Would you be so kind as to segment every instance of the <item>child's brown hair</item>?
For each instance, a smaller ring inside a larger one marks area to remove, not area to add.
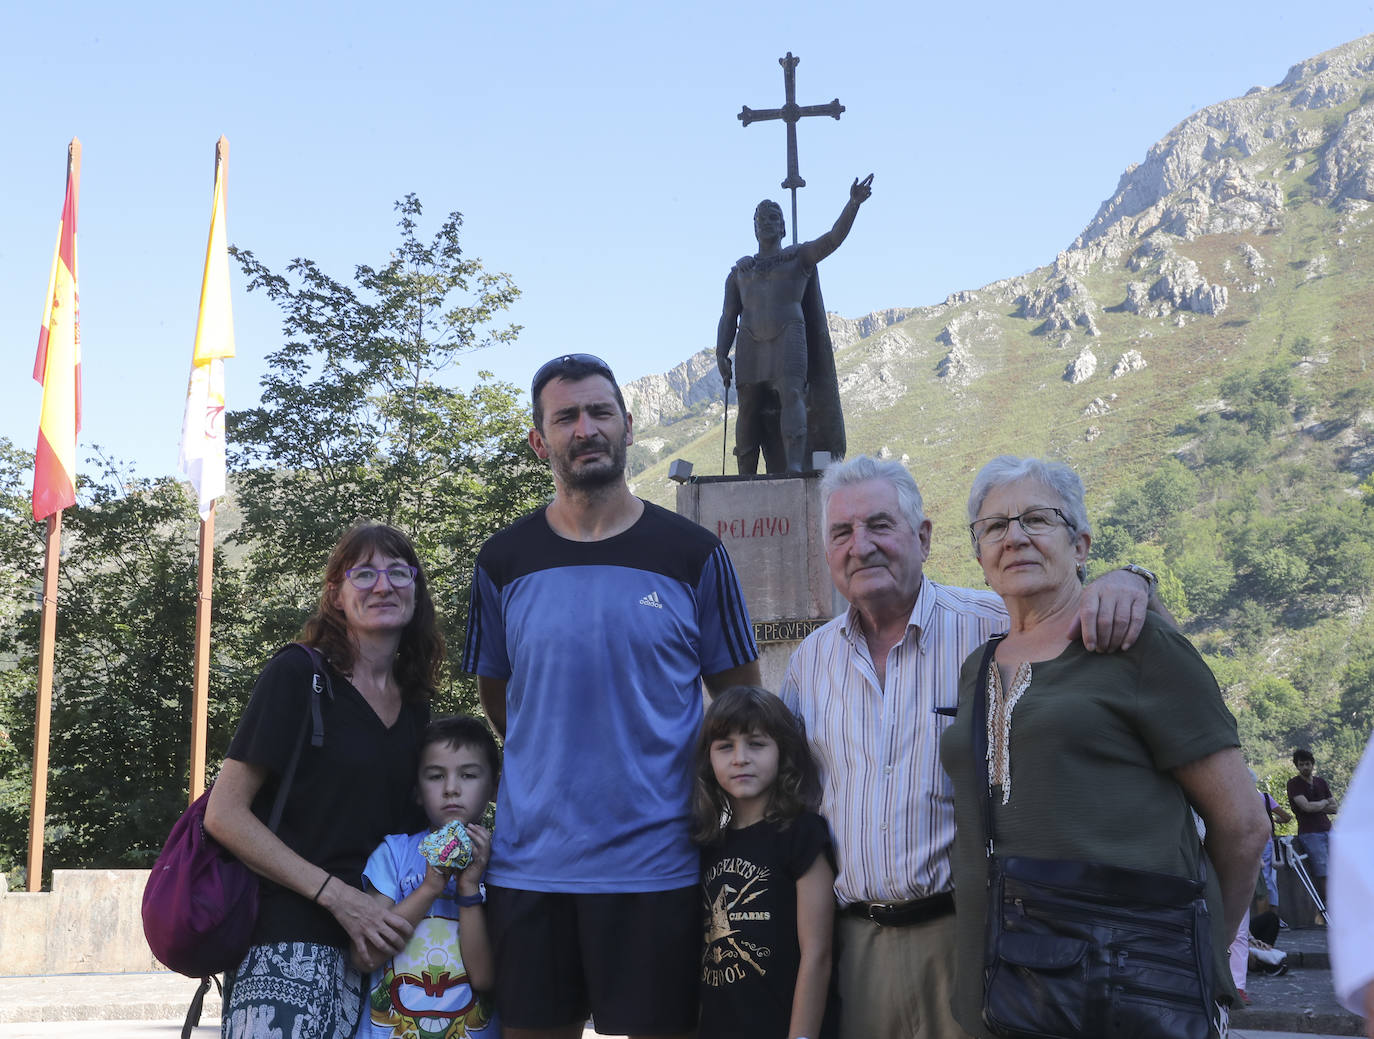
[[[807,742],[803,726],[774,693],[755,686],[735,686],[717,695],[708,708],[696,743],[693,803],[693,839],[700,844],[717,844],[729,824],[730,800],[715,779],[710,752],[713,741],[739,733],[759,732],[774,740],[778,748],[778,774],[769,792],[764,819],[786,827],[800,812],[817,808],[820,793],[818,773]]]

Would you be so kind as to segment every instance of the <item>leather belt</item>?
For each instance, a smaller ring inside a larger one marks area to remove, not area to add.
[[[947,891],[929,897],[900,902],[885,902],[881,901],[852,903],[843,907],[841,913],[869,920],[882,926],[893,927],[908,926],[928,921],[954,912],[953,892]]]

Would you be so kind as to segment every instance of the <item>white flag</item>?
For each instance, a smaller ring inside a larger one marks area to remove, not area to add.
[[[212,220],[208,242],[194,352],[181,440],[180,468],[197,490],[201,519],[210,516],[215,501],[225,490],[224,372],[222,359],[235,354],[229,275],[229,261],[225,228],[224,163],[221,159],[216,166]],[[227,141],[220,140],[227,151]]]

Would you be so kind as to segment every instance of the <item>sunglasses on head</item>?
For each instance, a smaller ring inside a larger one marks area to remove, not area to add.
[[[552,379],[574,372],[580,377],[593,374],[602,374],[614,384],[615,378],[608,364],[599,357],[586,353],[572,353],[558,356],[543,364],[536,373],[531,383],[531,399],[535,400],[545,384]]]

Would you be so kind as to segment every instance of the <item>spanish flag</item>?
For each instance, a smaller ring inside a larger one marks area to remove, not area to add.
[[[207,248],[193,358],[181,440],[180,467],[197,490],[200,518],[206,519],[225,489],[225,408],[223,358],[235,355],[225,217],[225,177],[228,141],[222,137],[218,141],[211,223]]]
[[[34,378],[44,386],[35,468],[33,507],[35,520],[43,520],[62,509],[75,504],[77,433],[80,427],[80,345],[77,276],[76,221],[77,204],[73,177],[69,167],[63,208],[34,369]]]

